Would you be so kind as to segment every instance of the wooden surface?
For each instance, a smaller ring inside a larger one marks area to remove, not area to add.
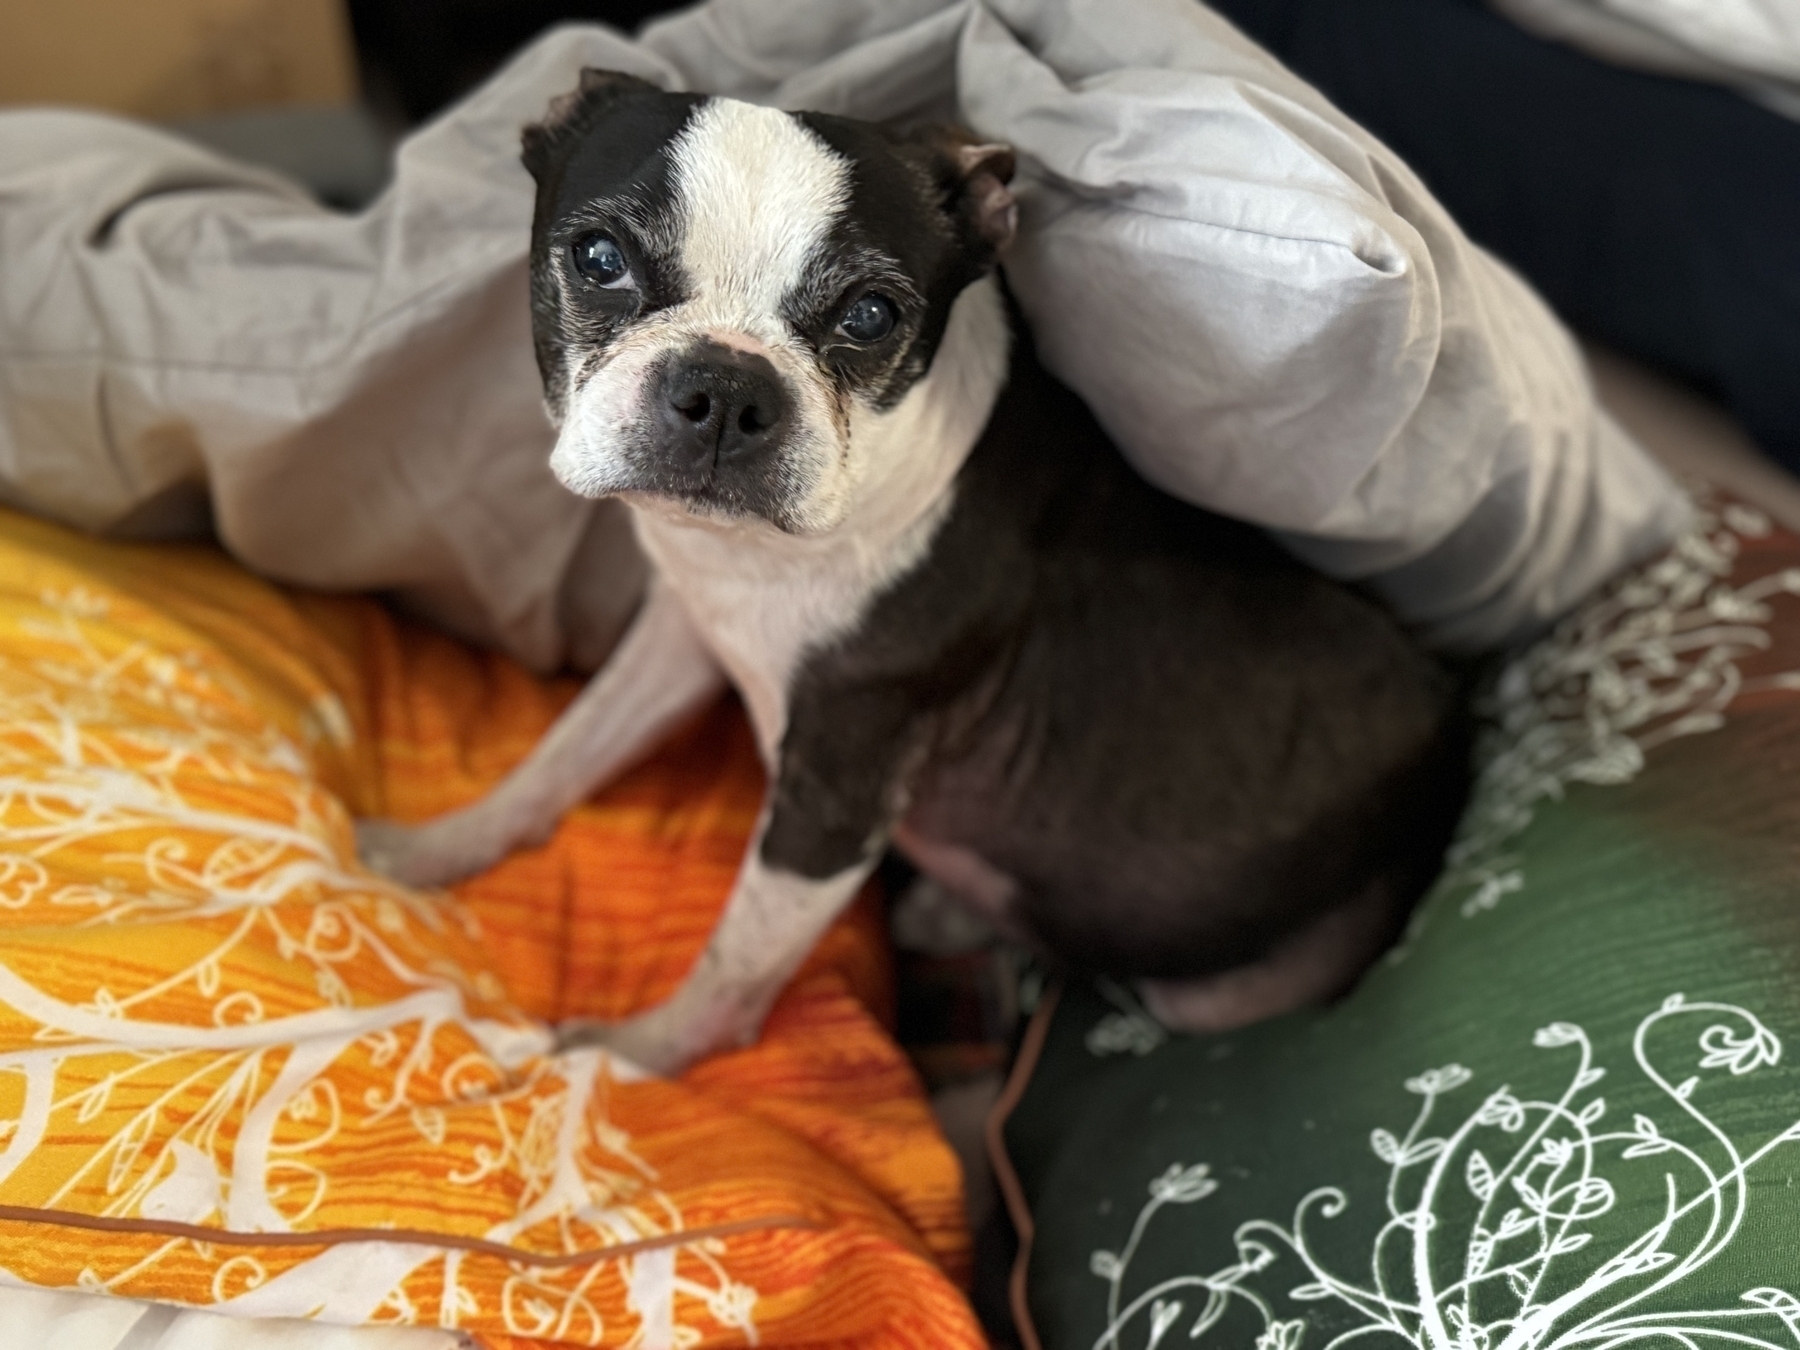
[[[57,0],[0,0],[0,105],[52,103],[83,105],[155,120],[169,120],[262,107],[342,104],[356,97],[354,49],[342,0]]]

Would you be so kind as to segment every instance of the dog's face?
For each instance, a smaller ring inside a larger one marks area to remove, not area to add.
[[[922,387],[958,295],[989,271],[1015,226],[1010,152],[943,128],[902,136],[870,124],[661,90],[628,76],[586,70],[580,90],[556,102],[546,123],[526,132],[524,158],[538,185],[532,256],[534,334],[550,412],[562,428],[551,466],[566,486],[587,496],[619,494],[670,500],[691,514],[725,520],[759,519],[791,534],[823,533],[843,521],[863,487],[882,476],[870,456],[904,454],[903,438],[876,434]]]

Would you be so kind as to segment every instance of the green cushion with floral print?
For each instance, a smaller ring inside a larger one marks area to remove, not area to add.
[[[1741,505],[1707,503],[1697,529],[1668,556],[1633,573],[1499,673],[1485,699],[1480,780],[1447,874],[1424,904],[1401,947],[1338,1005],[1215,1037],[1166,1037],[1118,987],[1067,988],[1039,1009],[1003,1140],[1033,1235],[1026,1272],[1029,1329],[1044,1346],[1128,1350],[1173,1345],[1293,1350],[1409,1345],[1436,1350],[1800,1347],[1800,541]]]

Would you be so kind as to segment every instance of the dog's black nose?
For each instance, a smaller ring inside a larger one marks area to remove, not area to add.
[[[685,460],[683,467],[696,468],[737,458],[747,458],[776,443],[785,427],[789,409],[780,377],[767,358],[709,342],[670,363],[662,380],[660,417],[668,449]]]

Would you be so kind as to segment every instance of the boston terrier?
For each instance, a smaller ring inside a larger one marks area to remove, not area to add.
[[[1335,994],[1375,957],[1436,871],[1466,789],[1466,756],[1456,683],[1372,601],[1301,566],[1255,529],[1162,495],[1131,471],[1080,400],[1041,369],[1013,321],[996,267],[1017,226],[1010,150],[945,127],[905,130],[658,89],[629,76],[592,70],[524,137],[524,161],[537,182],[530,279],[537,356],[558,438],[550,464],[573,492],[624,499],[654,578],[620,647],[525,762],[482,802],[415,828],[365,821],[361,847],[371,863],[402,880],[436,885],[547,836],[559,817],[730,681],[744,700],[772,783],[738,879],[704,956],[669,1001],[623,1023],[571,1029],[659,1072],[754,1039],[773,998],[892,844],[930,878],[1065,970],[1133,978],[1155,1016],[1175,1027],[1223,1029]]]

